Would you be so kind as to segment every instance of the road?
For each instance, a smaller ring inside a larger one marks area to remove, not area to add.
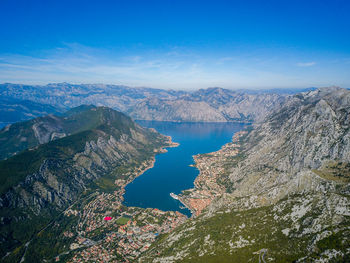
[[[261,249],[259,253],[259,263],[266,263],[265,258],[266,252],[267,254],[268,249]]]

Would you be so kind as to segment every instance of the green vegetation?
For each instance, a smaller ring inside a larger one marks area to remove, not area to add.
[[[183,255],[177,262],[246,262],[259,262],[259,250],[267,249],[266,258],[270,258],[272,262],[293,262],[306,256],[305,262],[313,262],[329,249],[335,249],[345,253],[350,246],[350,233],[347,227],[350,218],[338,225],[337,229],[324,225],[325,229],[318,233],[329,232],[333,234],[320,239],[316,244],[316,248],[310,251],[309,248],[317,235],[317,232],[308,234],[302,232],[307,228],[312,227],[312,223],[307,223],[310,218],[324,217],[323,211],[317,204],[317,199],[311,202],[313,208],[294,222],[290,215],[293,207],[303,204],[305,199],[310,198],[301,194],[289,197],[282,200],[276,205],[239,211],[233,211],[229,209],[219,210],[212,215],[204,214],[188,221],[173,232],[159,237],[156,243],[152,245],[151,249],[141,256],[142,262],[147,262],[159,253],[156,258],[164,258],[177,255]],[[291,229],[294,224],[300,225],[298,229]],[[286,229],[290,229],[288,234],[283,233]],[[344,262],[338,258],[337,262]]]
[[[121,225],[125,225],[130,219],[130,218],[122,216],[123,217],[119,217],[116,221],[117,224]]]
[[[85,131],[89,131],[97,129],[104,130],[108,133],[113,133],[118,139],[120,134],[130,134],[129,128],[134,128],[135,126],[131,119],[125,115],[105,107],[97,107],[90,105],[84,105],[74,108],[67,112],[62,116],[45,116],[23,122],[12,124],[9,129],[4,129],[0,130],[0,160],[6,158],[30,148],[38,146],[43,138],[49,139],[54,131],[63,134],[61,133],[72,135],[80,133]],[[35,129],[38,131],[36,135]]]
[[[0,161],[0,194],[4,193],[11,187],[18,184],[20,182],[28,175],[37,171],[44,160],[52,160],[58,162],[62,161],[69,162],[75,153],[83,151],[85,146],[85,142],[91,140],[96,140],[98,134],[93,131],[86,131],[56,140],[39,146],[33,150],[28,150],[20,154],[6,160]]]
[[[7,241],[0,246],[0,257],[4,256],[8,251],[14,251],[6,258],[6,262],[16,262],[23,255],[25,244],[32,239],[27,250],[31,257],[26,257],[26,262],[39,262],[44,259],[50,260],[54,256],[67,250],[66,245],[70,237],[58,236],[71,227],[75,220],[61,216],[61,212],[75,201],[79,200],[73,207],[78,210],[96,191],[109,192],[117,190],[117,186],[113,183],[117,179],[127,179],[135,174],[135,169],[139,168],[142,163],[154,156],[154,149],[164,145],[164,137],[137,126],[130,118],[119,112],[103,107],[86,106],[64,115],[60,119],[69,131],[75,131],[71,135],[35,147],[18,154],[6,160],[0,161],[0,194],[12,192],[9,198],[23,202],[24,207],[15,207],[1,208],[0,217],[5,218],[0,230],[0,238]],[[94,167],[90,167],[88,163],[76,159],[77,153],[83,153],[87,142],[93,141],[97,143],[98,138],[109,140],[111,136],[117,140],[122,136],[130,138],[136,133],[139,137],[125,140],[125,145],[133,150],[129,152],[116,145],[114,151],[119,154],[120,158],[107,166],[97,168],[99,158],[107,158],[108,153],[98,152],[97,160],[93,155],[88,161],[97,163]],[[31,175],[39,177],[24,184],[19,184]],[[25,130],[31,130],[31,126],[26,123],[20,127]],[[58,199],[60,203],[58,207],[55,203]],[[50,195],[56,198],[50,201]],[[13,188],[16,184],[20,187]],[[34,182],[38,183],[35,187]]]
[[[173,255],[182,250],[187,256],[180,262],[258,262],[259,254],[253,254],[263,248],[268,248],[268,256],[274,258],[276,262],[291,262],[301,256],[306,246],[304,242],[289,240],[277,227],[271,213],[271,207],[265,207],[241,212],[231,212],[227,213],[220,211],[212,217],[206,218],[200,217],[195,220],[195,229],[188,232],[185,230],[192,227],[192,222],[190,221],[179,228],[176,233],[184,233],[180,239],[174,242],[174,245],[166,249],[162,248],[168,241],[169,235],[161,236],[156,244],[151,248],[157,251],[162,251],[160,256],[168,256]]]
[[[350,182],[350,163],[346,162],[341,162],[331,161],[333,162],[329,162],[321,168],[316,170],[316,168],[312,171],[321,177],[322,177],[328,180],[331,180],[346,183]]]

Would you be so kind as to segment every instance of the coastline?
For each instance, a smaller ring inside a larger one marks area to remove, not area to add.
[[[194,187],[189,189],[183,190],[178,196],[178,200],[187,208],[191,211],[193,217],[199,216],[203,210],[207,208],[216,197],[222,195],[225,190],[225,188],[218,183],[217,180],[220,174],[224,169],[218,165],[222,157],[230,156],[232,157],[238,155],[240,146],[239,142],[240,138],[248,132],[246,131],[239,131],[234,134],[231,142],[223,145],[219,151],[203,154],[198,154],[193,156],[194,164],[189,165],[192,167],[196,167],[199,171],[199,175],[194,179]]]
[[[156,208],[145,208],[129,206],[123,204],[125,191],[125,187],[136,178],[148,170],[154,167],[156,154],[164,152],[164,148],[169,147],[175,147],[179,145],[171,141],[171,137],[167,136],[164,144],[153,151],[147,159],[137,165],[131,164],[123,173],[122,179],[118,179],[114,180],[115,190],[111,193],[95,191],[85,198],[87,201],[79,210],[71,206],[63,212],[66,217],[78,217],[76,224],[72,229],[67,230],[62,234],[66,237],[74,238],[65,252],[58,254],[54,258],[57,262],[61,256],[71,254],[69,262],[72,263],[85,262],[89,259],[95,262],[99,259],[104,259],[117,251],[119,255],[123,258],[123,262],[129,262],[130,259],[135,260],[139,254],[149,249],[150,245],[154,242],[159,234],[171,232],[179,225],[185,222],[189,217],[177,211],[162,211]],[[95,231],[104,232],[103,236]],[[118,244],[116,247],[109,245]]]
[[[191,210],[191,208],[185,203],[184,202],[182,199],[181,195],[180,197],[181,194],[177,195],[173,193],[170,193],[170,196],[174,199],[178,201],[183,205],[184,205],[184,210],[185,208],[187,209],[191,212],[191,216],[190,218],[194,217],[194,215],[195,211]]]
[[[172,141],[172,137],[167,135],[163,135],[168,140],[164,142],[168,144],[160,147],[161,148],[156,149],[152,152],[156,153],[150,159],[146,161],[142,164],[147,163],[145,167],[143,168],[142,169],[142,165],[135,170],[138,171],[134,174],[136,175],[130,177],[126,180],[121,180],[119,179],[115,180],[115,184],[120,187],[121,194],[120,195],[121,201],[123,204],[124,200],[125,187],[130,183],[143,174],[148,170],[154,167],[155,161],[156,161],[155,156],[158,154],[169,152],[165,149],[168,148],[178,147],[181,144]]]

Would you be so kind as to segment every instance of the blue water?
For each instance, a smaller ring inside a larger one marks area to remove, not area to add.
[[[167,153],[157,155],[154,167],[135,179],[134,181],[126,186],[125,199],[124,204],[128,206],[134,206],[146,208],[157,208],[166,211],[180,211],[188,216],[192,216],[189,210],[180,208],[181,204],[180,202],[170,197],[171,192],[178,194],[183,190],[188,189],[193,187],[193,183],[199,172],[195,167],[190,167],[189,164],[194,164],[193,155],[200,153],[206,153],[215,151],[220,149],[225,143],[230,142],[234,133],[243,129],[246,125],[234,123],[179,123],[167,122],[145,121],[137,121],[141,126],[154,128],[160,133],[171,136],[173,141],[180,143],[180,146],[173,148],[167,148]]]

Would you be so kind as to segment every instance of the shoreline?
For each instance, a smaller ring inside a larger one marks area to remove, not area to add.
[[[191,216],[188,218],[193,218],[194,216],[195,211],[191,210],[191,209],[187,204],[182,201],[181,193],[178,195],[171,193],[170,194],[170,195],[173,199],[179,201],[183,206],[184,204],[184,208],[179,207],[181,208],[179,209],[187,209],[191,212]]]
[[[215,162],[223,156],[236,156],[239,152],[239,146],[240,148],[239,139],[248,132],[244,130],[235,133],[232,138],[231,142],[225,144],[217,151],[204,154],[193,155],[194,164],[189,165],[198,169],[199,173],[193,182],[194,186],[193,188],[182,190],[177,199],[187,208],[191,211],[193,217],[199,216],[204,209],[206,209],[217,196],[221,195],[224,190],[216,181],[217,178],[222,171],[222,168],[217,169],[213,169]],[[205,188],[201,187],[201,183],[204,184]]]
[[[150,163],[144,168],[140,170],[139,171],[140,167],[136,169],[139,170],[136,174],[136,175],[131,178],[129,176],[128,180],[123,180],[123,184],[119,184],[118,181],[119,179],[115,180],[115,184],[120,187],[121,194],[120,196],[122,205],[125,200],[124,201],[125,188],[128,184],[132,183],[135,179],[143,174],[148,170],[154,167],[156,159],[157,158],[155,158],[157,154],[167,153],[168,152],[166,148],[172,148],[177,147],[181,144],[172,141],[172,137],[167,135],[164,135],[167,139],[166,143],[169,145],[160,146],[162,147],[153,150],[154,154],[150,159],[145,161]]]

